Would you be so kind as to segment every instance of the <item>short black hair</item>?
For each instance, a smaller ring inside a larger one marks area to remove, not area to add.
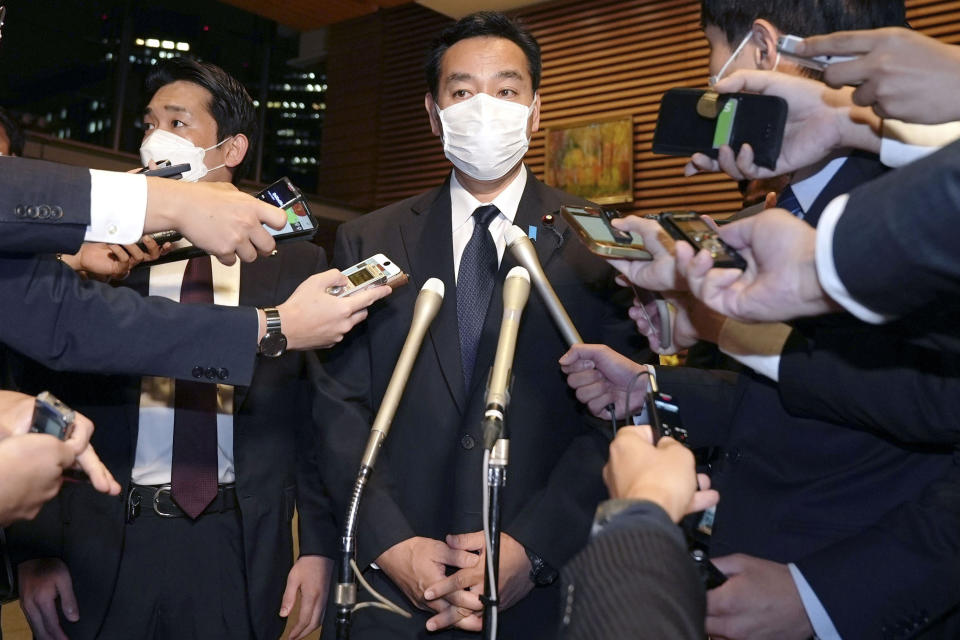
[[[893,26],[904,26],[906,22],[906,11],[904,0],[797,0],[790,2],[783,0],[701,0],[701,27],[715,26],[723,32],[732,49],[744,38],[756,19],[766,19],[782,32],[805,37],[838,31],[872,29]]]
[[[9,154],[22,157],[25,143],[25,135],[23,129],[14,117],[6,110],[0,107],[0,126],[5,130],[9,143]]]
[[[499,12],[483,11],[465,16],[452,25],[444,29],[432,44],[426,65],[426,79],[431,94],[436,98],[438,89],[441,60],[446,50],[461,40],[476,37],[498,37],[507,39],[518,45],[528,59],[528,68],[534,92],[539,89],[542,71],[541,52],[539,44],[529,31],[519,22]]]
[[[249,140],[248,150],[240,164],[234,170],[232,180],[236,181],[245,176],[252,161],[257,139],[257,115],[252,99],[241,83],[221,68],[210,63],[197,61],[189,58],[179,57],[165,60],[153,67],[147,77],[145,84],[148,103],[158,91],[163,87],[178,81],[191,82],[209,91],[212,96],[209,109],[217,125],[217,142],[238,134],[244,134]]]

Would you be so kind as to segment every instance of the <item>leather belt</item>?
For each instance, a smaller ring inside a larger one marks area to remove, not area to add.
[[[139,485],[131,484],[126,501],[126,518],[128,523],[133,522],[138,516],[155,516],[163,518],[183,518],[188,516],[175,502],[171,497],[171,484],[157,485]],[[235,484],[219,485],[217,495],[200,515],[236,510],[239,505]]]

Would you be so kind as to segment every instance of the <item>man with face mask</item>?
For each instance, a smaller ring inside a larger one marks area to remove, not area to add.
[[[297,599],[301,610],[289,637],[301,638],[317,628],[326,596],[337,532],[315,463],[316,456],[305,357],[300,352],[261,357],[249,388],[158,378],[61,378],[54,393],[95,420],[107,463],[124,485],[124,501],[104,500],[84,486],[72,487],[46,508],[36,522],[12,530],[23,607],[36,637],[107,638],[153,637],[180,638],[278,638]],[[147,80],[148,102],[141,156],[145,165],[161,160],[192,165],[182,179],[225,182],[235,180],[246,166],[257,128],[253,102],[240,84],[217,66],[178,58],[155,67]],[[221,304],[267,307],[267,315],[305,279],[327,267],[323,249],[307,242],[284,245],[277,255],[249,264],[227,267],[207,256],[136,270],[124,284],[145,294],[169,297],[184,303],[206,299]],[[291,523],[294,506],[299,512],[300,558],[293,564]],[[23,385],[50,384],[48,372],[27,370]]]
[[[585,250],[562,221],[544,222],[544,216],[564,205],[584,202],[543,184],[521,163],[540,118],[540,52],[534,37],[502,14],[482,12],[465,17],[441,33],[428,58],[425,106],[432,130],[454,167],[444,185],[341,226],[333,262],[343,267],[382,252],[410,273],[413,285],[397,291],[384,306],[371,311],[364,330],[322,356],[327,360],[318,394],[315,416],[324,416],[322,466],[340,513],[344,513],[372,417],[380,402],[404,338],[419,286],[430,277],[443,279],[447,293],[414,368],[360,511],[358,561],[372,585],[397,603],[406,600],[420,610],[409,620],[375,609],[362,609],[353,619],[354,638],[418,638],[448,627],[479,630],[484,556],[481,528],[482,442],[480,430],[486,381],[493,361],[502,313],[502,283],[515,262],[505,247],[504,231],[514,224],[536,238],[539,259],[580,333],[631,347],[632,334],[621,308],[611,301],[610,270]],[[500,638],[542,638],[553,633],[560,612],[556,572],[586,541],[594,509],[604,493],[600,473],[606,453],[605,436],[589,424],[560,375],[557,360],[566,346],[537,294],[531,295],[522,318],[513,369],[512,401],[506,418],[510,427],[510,471],[504,499],[500,553]],[[332,636],[335,626],[329,616],[323,630]]]

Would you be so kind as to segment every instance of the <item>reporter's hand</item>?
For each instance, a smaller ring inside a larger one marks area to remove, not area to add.
[[[84,242],[77,253],[71,255],[65,254],[60,257],[62,261],[76,271],[89,277],[104,281],[112,279],[122,279],[126,277],[132,267],[130,256],[120,245],[90,242]]]
[[[3,481],[0,485],[0,526],[4,526],[16,520],[33,518],[39,511],[43,504],[54,497],[60,489],[63,470],[74,464],[75,454],[71,446],[47,434],[26,433],[27,434],[8,437],[0,441],[0,467],[3,471]]]
[[[63,442],[75,452],[76,458],[74,467],[79,467],[87,476],[92,485],[97,491],[111,495],[119,495],[121,488],[109,471],[99,458],[89,441],[95,428],[91,420],[82,414],[75,412],[75,420],[71,435]]]
[[[276,246],[274,238],[262,227],[261,222],[279,230],[286,224],[286,216],[283,210],[237,190],[232,184],[221,182],[205,182],[189,183],[161,178],[147,177],[148,192],[146,216],[144,229],[146,233],[175,229],[194,244],[215,256],[224,264],[233,264],[238,257],[244,262],[252,262],[259,255],[269,255]]]
[[[725,226],[720,231],[721,237],[744,257],[747,263],[746,270],[713,268],[713,261],[708,252],[702,251],[696,255],[688,243],[677,243],[678,268],[687,281],[692,293],[709,307],[722,314],[747,322],[786,320],[802,316],[824,314],[840,308],[820,287],[815,264],[816,231],[783,209],[772,209]]]
[[[393,292],[389,286],[378,286],[347,297],[337,297],[326,293],[327,288],[348,283],[347,277],[334,268],[325,272],[313,275],[298,286],[288,299],[277,307],[280,314],[282,330],[287,339],[288,349],[326,348],[340,342],[353,327],[367,317],[367,306]]]
[[[642,305],[637,299],[627,313],[636,323],[638,331],[647,338],[651,349],[660,355],[672,355],[689,348],[701,340],[716,343],[726,318],[708,307],[687,291],[664,292],[663,298],[670,306],[670,345],[667,349],[661,346],[663,342],[660,335],[659,307],[652,301]],[[651,327],[650,320],[657,324],[657,329]]]
[[[333,559],[321,556],[303,555],[296,561],[288,574],[286,585],[283,595],[279,615],[284,618],[290,615],[299,597],[300,605],[298,618],[286,636],[291,640],[301,640],[320,627],[323,616],[333,570]]]
[[[640,499],[652,501],[662,507],[675,523],[686,515],[698,512],[716,504],[719,500],[719,493],[709,489],[709,480],[705,475],[696,476],[693,453],[681,444],[669,437],[662,437],[655,447],[652,443],[652,430],[647,424],[639,427],[624,427],[619,430],[615,439],[611,442],[609,459],[603,470],[603,477],[612,498]],[[698,483],[704,488],[698,490]]]
[[[424,594],[427,589],[446,577],[446,566],[462,568],[475,567],[479,561],[479,557],[469,552],[450,548],[447,544],[441,541],[422,537],[414,537],[399,542],[382,553],[376,558],[376,563],[403,592],[414,606],[422,610],[440,612],[450,607],[450,603],[442,598],[431,600],[427,599]]]
[[[35,396],[25,394],[13,391],[0,390],[0,439],[10,436],[29,433],[36,400]]]
[[[631,390],[630,407],[626,407],[626,390],[631,381],[640,374],[646,374],[646,367],[631,360],[605,345],[589,344],[574,344],[560,359],[561,371],[567,375],[567,384],[576,391],[576,398],[587,407],[594,416],[605,419],[611,419],[606,407],[613,402],[615,406],[616,418],[639,412],[644,405],[648,382],[645,375],[641,375]]]
[[[453,606],[432,617],[427,623],[427,629],[432,631],[454,626],[465,630],[480,631],[482,627],[482,614],[484,606],[479,597],[485,590],[486,550],[483,530],[459,535],[447,535],[446,540],[450,548],[478,553],[479,561],[473,566],[461,569],[428,588],[424,596],[429,599],[443,598]],[[508,534],[500,533],[500,555],[498,579],[499,611],[507,610],[528,594],[534,585],[530,578],[531,565],[523,546]]]
[[[945,123],[960,119],[960,109],[955,98],[960,92],[960,47],[946,44],[913,30],[897,27],[883,29],[841,32],[806,38],[798,48],[798,54],[806,56],[829,55],[847,55],[860,56],[854,61],[833,63],[824,73],[824,79],[831,86],[858,85],[852,97],[855,104],[872,107],[878,115],[923,124]]]
[[[676,276],[675,260],[673,255],[675,242],[667,233],[658,221],[636,216],[628,216],[612,220],[611,224],[618,229],[635,233],[641,236],[645,247],[652,255],[652,260],[637,260],[611,259],[607,261],[634,285],[643,289],[657,292],[674,290],[681,286]]]
[[[72,622],[79,621],[79,611],[72,584],[72,578],[66,565],[59,558],[43,558],[22,562],[17,567],[20,598],[19,602],[35,638],[39,640],[69,640],[61,627],[57,608],[57,602],[66,619]]]
[[[685,175],[689,176],[697,173],[722,171],[737,180],[770,178],[791,173],[799,169],[814,165],[841,147],[852,147],[879,153],[881,121],[875,114],[854,104],[852,87],[833,89],[816,80],[779,72],[759,70],[739,70],[717,83],[715,90],[720,93],[749,92],[783,98],[788,104],[788,113],[781,150],[774,169],[757,166],[754,151],[749,144],[744,144],[736,155],[729,145],[721,146],[716,160],[702,153],[694,154],[685,168]]]

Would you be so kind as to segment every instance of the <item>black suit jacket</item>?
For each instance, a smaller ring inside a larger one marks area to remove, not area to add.
[[[493,361],[502,313],[502,281],[515,262],[507,251],[502,261],[482,332],[471,389],[464,389],[459,350],[452,248],[450,183],[340,226],[333,263],[341,269],[376,253],[384,253],[411,275],[411,283],[371,308],[368,320],[329,353],[322,374],[334,380],[318,379],[317,418],[327,426],[322,430],[324,468],[340,514],[344,514],[373,416],[383,396],[410,323],[414,302],[422,284],[432,276],[442,279],[446,296],[417,360],[361,506],[358,557],[363,567],[392,545],[416,535],[442,540],[446,534],[481,530],[481,422],[486,378]],[[585,542],[595,506],[604,494],[600,473],[606,454],[606,436],[588,424],[556,361],[568,349],[536,293],[532,292],[522,319],[513,369],[514,380],[507,420],[510,436],[510,464],[503,508],[502,530],[558,568]],[[541,224],[542,215],[579,200],[543,184],[530,174],[514,222],[522,228],[538,228],[537,253],[547,275],[586,342],[610,342],[628,351],[640,343],[623,307],[611,300],[611,268],[587,251],[559,219],[552,230]],[[556,588],[541,589],[502,616],[502,637],[540,637],[556,610]],[[423,634],[423,616],[414,616]]]
[[[853,298],[877,312],[898,316],[941,305],[944,301],[957,299],[960,289],[960,262],[957,258],[957,239],[960,235],[957,214],[960,209],[960,141],[852,192],[834,232],[834,258],[838,274]]]
[[[694,445],[723,445],[723,454],[713,471],[714,485],[722,494],[710,550],[716,556],[738,551],[781,562],[795,562],[844,638],[907,637],[949,613],[960,599],[960,590],[944,584],[945,576],[956,569],[951,547],[960,541],[960,527],[949,501],[957,480],[952,447],[908,444],[881,432],[849,427],[858,425],[795,417],[788,412],[774,384],[751,372],[739,375],[666,368],[660,370],[660,387],[677,398]],[[806,324],[807,332],[844,332],[851,349],[877,349],[870,328],[829,320]],[[817,200],[813,220],[834,195],[851,189],[846,163]],[[825,385],[841,386],[843,378],[830,370],[819,371]],[[883,388],[862,388],[864,404],[883,392]],[[780,378],[784,387],[804,383]],[[863,166],[853,165],[861,175]]]
[[[80,247],[90,220],[90,174],[88,169],[57,164],[44,161],[12,157],[0,157],[0,219],[4,232],[0,236],[0,250],[27,253],[73,253]]]
[[[298,508],[300,554],[336,556],[337,532],[328,498],[319,476],[315,431],[311,421],[312,391],[303,353],[291,352],[277,359],[259,358],[251,385],[234,387],[234,463],[243,530],[245,564],[252,625],[258,638],[276,638],[283,632],[284,622],[277,613],[293,554],[291,524],[294,507]],[[98,494],[86,486],[66,485],[60,496],[45,508],[35,523],[21,523],[11,528],[11,542],[17,562],[30,557],[61,557],[71,569],[81,616],[80,622],[64,628],[70,637],[94,637],[105,615],[119,566],[125,530],[123,500]],[[34,391],[53,386],[56,395],[92,419],[97,427],[92,441],[102,459],[125,489],[130,480],[138,434],[140,379],[117,376],[51,376],[50,372],[33,370],[24,382]],[[327,267],[322,249],[306,242],[284,246],[278,255],[241,266],[240,304],[269,307],[283,301],[303,279]],[[146,270],[131,275],[137,288],[146,288]],[[183,567],[183,579],[189,580],[194,567]],[[206,339],[192,334],[190,341]]]

